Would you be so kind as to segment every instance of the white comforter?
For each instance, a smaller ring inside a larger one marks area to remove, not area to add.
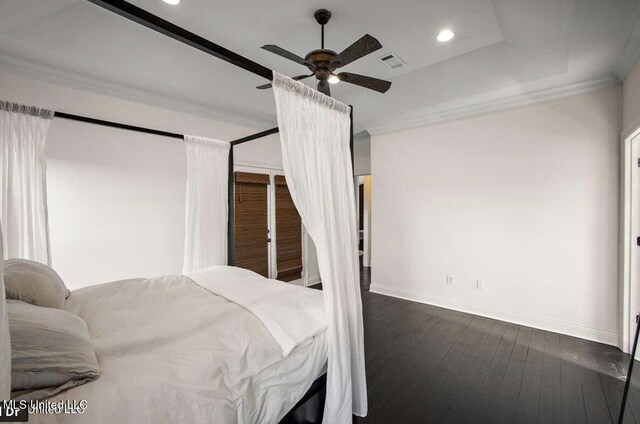
[[[175,275],[149,279],[133,279],[104,284],[74,291],[67,302],[67,309],[83,318],[88,325],[103,374],[98,380],[66,391],[50,400],[87,400],[88,408],[83,415],[32,415],[30,422],[99,423],[200,423],[221,424],[244,423],[276,423],[292,408],[324,370],[327,354],[325,331],[318,331],[317,310],[323,306],[322,294],[311,289],[295,288],[296,292],[284,292],[294,296],[298,294],[309,302],[310,324],[307,328],[311,338],[296,341],[305,330],[297,327],[287,343],[295,344],[288,350],[275,339],[261,320],[248,309],[210,292],[234,270],[224,266],[204,279],[215,282],[205,289],[187,277]],[[227,287],[227,297],[242,296],[233,288]],[[249,301],[265,307],[255,296]],[[278,325],[286,327],[277,317],[272,317]],[[300,322],[291,321],[295,326],[304,327]]]

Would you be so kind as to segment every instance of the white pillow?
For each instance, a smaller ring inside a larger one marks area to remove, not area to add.
[[[11,299],[18,300],[38,306],[61,309],[64,309],[66,299],[70,293],[63,281],[53,268],[38,262],[24,259],[9,259],[5,261],[4,274],[5,287],[7,299]]]

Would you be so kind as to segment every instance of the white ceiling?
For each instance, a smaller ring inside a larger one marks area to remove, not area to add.
[[[389,0],[311,1],[272,0],[267,4],[260,0],[185,0],[178,6],[170,6],[159,0],[131,0],[134,4],[277,71],[291,75],[307,73],[304,67],[260,49],[262,44],[276,44],[300,55],[319,47],[319,28],[312,16],[314,10],[323,7],[332,11],[333,16],[326,28],[326,46],[338,52],[367,32],[383,43],[384,49],[344,68],[349,71],[391,80],[394,84],[385,95],[342,83],[331,87],[335,98],[354,106],[357,129],[379,128],[452,107],[468,106],[475,102],[495,101],[508,96],[592,81],[610,79],[640,14],[638,0]],[[233,114],[257,127],[275,123],[275,107],[272,92],[255,90],[255,86],[265,82],[260,78],[124,19],[83,0],[2,0],[0,4],[0,61],[34,67],[101,85],[120,87],[119,92],[153,93],[156,97],[189,104],[200,111]],[[377,60],[387,52],[394,52],[407,63],[406,67],[394,72]],[[439,44],[434,38],[443,27],[451,27],[457,35],[451,43]]]

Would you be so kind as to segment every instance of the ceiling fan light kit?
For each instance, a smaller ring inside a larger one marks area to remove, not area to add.
[[[282,48],[275,45],[264,45],[262,48],[273,53],[307,67],[313,73],[291,77],[295,80],[301,80],[313,76],[317,77],[317,90],[329,96],[331,96],[329,83],[335,84],[341,81],[384,93],[390,88],[391,82],[367,76],[347,72],[333,73],[337,69],[343,67],[361,58],[382,48],[378,40],[368,34],[365,35],[344,50],[339,54],[334,51],[324,47],[324,27],[329,21],[331,17],[331,12],[325,9],[319,9],[314,14],[314,18],[321,27],[321,48],[311,51],[303,58]],[[259,89],[271,88],[271,84],[265,84],[257,87]]]
[[[332,84],[336,84],[340,82],[340,78],[337,75],[333,74],[328,78],[328,82]]]

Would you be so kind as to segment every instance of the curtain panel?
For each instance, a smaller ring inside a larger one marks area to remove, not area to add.
[[[0,101],[0,167],[2,202],[0,219],[4,228],[3,244],[5,257],[29,259],[50,265],[50,255],[46,189],[46,162],[45,155],[46,139],[55,112],[49,110]]]
[[[4,277],[3,271],[4,263],[3,248],[0,242],[0,401],[10,399],[11,385],[11,353],[10,338],[5,298]],[[0,224],[0,236],[2,233],[2,229]]]
[[[350,135],[349,107],[302,84],[274,72],[273,84],[282,149],[283,165],[291,196],[304,224],[316,246],[328,324],[329,353],[328,357],[327,388],[324,422],[334,424],[351,424],[353,415],[366,416],[367,406],[363,338],[362,305],[360,294],[354,183],[349,145]]]
[[[213,265],[227,265],[228,177],[230,143],[196,136],[185,135],[185,142],[187,158],[186,213],[185,243],[183,273],[195,272]]]

